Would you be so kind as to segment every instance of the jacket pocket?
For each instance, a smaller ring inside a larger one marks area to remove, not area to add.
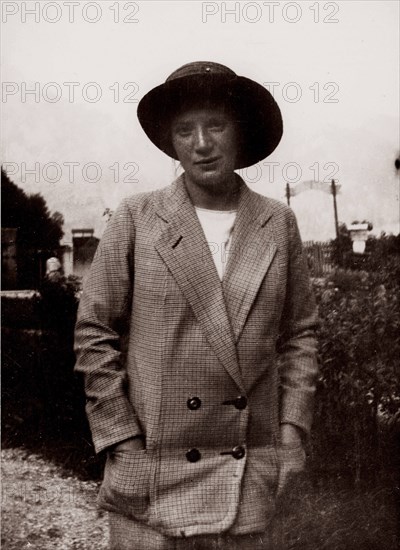
[[[109,510],[118,512],[139,519],[146,519],[150,503],[150,487],[151,463],[146,450],[130,451],[113,451],[108,454],[104,472],[104,477],[99,496],[99,501],[100,505]]]
[[[246,467],[242,481],[241,495],[238,513],[233,527],[230,532],[233,534],[242,534],[243,527],[261,531],[266,530],[274,515],[275,509],[279,467],[276,449],[273,445],[268,446],[248,448]]]

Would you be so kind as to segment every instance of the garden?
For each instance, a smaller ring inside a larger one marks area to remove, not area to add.
[[[321,320],[318,329],[320,374],[317,389],[313,432],[307,447],[307,473],[296,479],[280,500],[273,530],[275,549],[314,550],[394,550],[400,544],[397,528],[400,499],[399,483],[400,387],[400,237],[382,235],[368,240],[363,262],[352,265],[350,254],[342,255],[332,271],[324,277],[312,277]],[[101,477],[103,459],[95,456],[85,415],[82,381],[73,374],[74,356],[72,351],[73,329],[76,314],[78,281],[72,277],[44,284],[40,293],[29,299],[16,301],[3,296],[3,448],[34,453],[66,475],[89,483],[98,482]],[[6,540],[4,548],[17,548]],[[58,548],[42,544],[39,548]]]

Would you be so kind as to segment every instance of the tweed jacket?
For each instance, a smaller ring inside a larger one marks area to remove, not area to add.
[[[224,279],[220,280],[206,239],[185,187],[183,175],[165,189],[133,196],[124,200],[111,218],[97,250],[81,298],[76,329],[77,371],[84,374],[88,416],[96,452],[108,449],[117,442],[142,433],[146,438],[145,451],[109,451],[99,498],[100,505],[107,510],[122,513],[173,537],[229,531],[237,535],[265,530],[273,512],[281,464],[288,458],[301,461],[304,453],[300,445],[292,449],[280,446],[280,423],[291,423],[309,432],[317,368],[315,335],[316,311],[294,213],[283,204],[250,191],[243,181]]]

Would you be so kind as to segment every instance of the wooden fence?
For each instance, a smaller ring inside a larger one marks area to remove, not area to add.
[[[334,268],[333,262],[332,260],[333,246],[331,242],[326,242],[304,241],[303,246],[307,255],[309,269],[312,276],[315,277],[322,277],[330,273]]]

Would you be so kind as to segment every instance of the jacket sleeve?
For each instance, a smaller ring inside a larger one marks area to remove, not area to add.
[[[79,307],[75,333],[76,372],[83,374],[86,396],[86,409],[96,453],[118,442],[142,433],[126,391],[126,374],[122,358],[121,341],[129,320],[133,281],[134,245],[135,232],[132,217],[126,202],[122,202],[108,223],[93,260],[90,271],[85,281]]]
[[[279,360],[279,368],[281,392],[280,422],[294,424],[308,434],[311,427],[313,411],[313,401],[318,373],[317,354],[317,345],[315,331],[317,324],[317,310],[311,286],[305,254],[303,250],[295,215],[290,210],[289,227],[289,255],[286,296],[281,322],[280,333],[278,344]]]

